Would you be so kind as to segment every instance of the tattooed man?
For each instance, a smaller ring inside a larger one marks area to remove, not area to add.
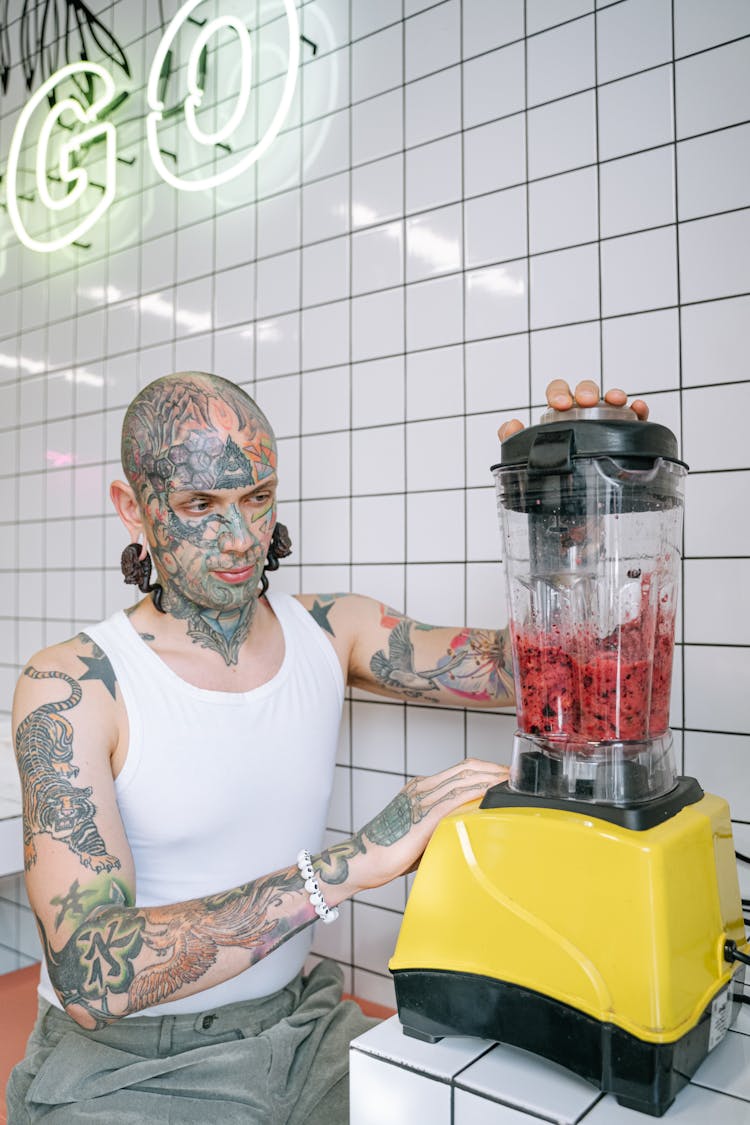
[[[126,550],[127,574],[147,593],[137,606],[33,657],[20,679],[14,704],[15,740],[23,789],[26,879],[44,950],[39,1019],[9,1087],[10,1122],[164,1122],[342,1123],[347,1121],[347,1043],[369,1025],[353,1003],[342,1003],[339,970],[326,961],[302,977],[313,921],[330,921],[339,905],[358,892],[381,886],[415,866],[440,818],[478,797],[508,773],[495,763],[467,759],[432,777],[416,777],[352,837],[322,848],[345,685],[426,704],[502,707],[514,702],[509,646],[503,631],[427,626],[366,597],[344,594],[291,596],[267,591],[264,573],[289,546],[276,520],[277,450],[271,426],[258,406],[235,384],[200,372],[162,377],[139,392],[124,418],[122,450],[125,479],[113,482],[110,495],[133,545]],[[565,384],[550,387],[552,405],[572,406],[573,398]],[[575,393],[581,406],[598,397],[597,387],[581,384]]]

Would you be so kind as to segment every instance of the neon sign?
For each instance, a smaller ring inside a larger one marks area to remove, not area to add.
[[[189,95],[184,104],[186,123],[191,134],[200,144],[217,144],[229,139],[247,112],[250,95],[252,72],[252,44],[246,27],[241,21],[230,15],[213,21],[203,29],[192,48],[188,62],[188,81]],[[200,60],[212,37],[222,28],[231,28],[238,37],[242,57],[241,80],[235,111],[225,125],[211,133],[206,133],[198,123],[196,112],[202,105],[204,92],[200,84]],[[149,117],[149,121],[161,116],[162,105],[153,106],[154,112]],[[158,60],[158,52],[152,68],[152,74]]]
[[[186,126],[191,136],[199,145],[217,145],[226,141],[246,116],[249,103],[252,73],[252,44],[246,27],[237,17],[227,15],[218,17],[204,26],[192,46],[187,65],[187,82],[189,93],[183,104]],[[154,165],[162,179],[178,190],[197,191],[215,187],[245,172],[268,148],[280,130],[291,106],[299,63],[299,26],[294,0],[283,0],[287,21],[288,43],[288,63],[281,98],[270,124],[256,145],[232,166],[204,178],[189,179],[175,174],[165,162],[159,140],[159,127],[164,111],[164,104],[159,94],[160,81],[170,49],[178,33],[202,0],[188,0],[171,22],[157,49],[150,71],[147,89],[147,99],[151,111],[146,121],[149,150]],[[233,113],[225,124],[213,132],[206,132],[199,123],[196,111],[201,107],[204,93],[199,82],[200,60],[210,41],[223,29],[230,29],[236,34],[241,54],[240,84]]]
[[[159,43],[150,68],[146,91],[149,112],[146,117],[146,137],[149,156],[160,178],[177,190],[185,192],[207,191],[243,174],[266,152],[284,124],[293,100],[300,55],[300,33],[295,0],[283,0],[288,40],[287,66],[279,102],[261,138],[250,147],[240,145],[240,156],[232,161],[229,142],[249,116],[254,66],[252,36],[239,16],[226,14],[202,23],[193,14],[204,0],[187,0],[170,22]],[[115,125],[102,119],[117,100],[116,82],[100,64],[83,61],[67,65],[49,77],[24,107],[12,135],[5,177],[8,215],[19,240],[28,248],[45,254],[79,241],[107,211],[116,196],[117,137]],[[169,75],[175,40],[188,22],[201,28],[190,46],[186,70],[187,95],[179,106],[169,110],[169,124],[180,123],[209,163],[220,147],[222,168],[207,175],[190,176],[173,169],[166,161],[177,157],[165,149],[160,139],[161,126],[167,115],[164,102],[165,75]],[[206,127],[211,108],[204,104],[208,49],[229,32],[239,51],[239,70],[231,113],[215,128]],[[39,131],[34,169],[33,196],[19,190],[19,175],[30,175],[21,165],[21,154],[31,135],[30,122],[46,98],[51,105]],[[39,203],[62,227],[69,220],[68,228],[46,239],[31,233],[18,201]],[[104,184],[94,183],[83,164],[84,155],[94,143],[104,143]],[[56,102],[57,87],[73,81],[79,94],[83,86],[75,80],[85,78],[85,88],[92,92],[91,100],[70,96]],[[96,190],[102,193],[86,215],[77,217],[85,195]],[[73,131],[70,115],[80,130],[54,147],[61,130]],[[94,81],[102,84],[103,93],[93,98]],[[49,185],[55,181],[61,186],[53,193]],[[56,154],[57,168],[50,168]]]
[[[77,240],[93,226],[109,207],[115,197],[116,185],[116,139],[114,125],[106,122],[96,122],[97,116],[114,100],[116,92],[115,82],[104,68],[94,63],[82,62],[68,65],[47,80],[24,107],[12,136],[7,165],[7,205],[11,222],[21,242],[30,249],[42,252],[52,252]],[[20,213],[17,187],[19,162],[28,125],[35,111],[59,83],[79,75],[98,78],[104,86],[104,93],[84,108],[78,100],[72,97],[53,104],[40,130],[35,167],[35,186],[41,202],[49,211],[75,213],[75,207],[91,184],[86,169],[76,164],[77,156],[87,146],[99,140],[104,140],[105,162],[105,182],[101,197],[89,213],[63,235],[43,241],[29,233]],[[60,183],[69,186],[65,195],[53,196],[49,190],[47,165],[54,130],[65,113],[71,113],[79,124],[91,126],[60,145],[58,153]]]

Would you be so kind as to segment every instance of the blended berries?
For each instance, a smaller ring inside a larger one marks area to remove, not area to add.
[[[624,741],[639,740],[664,733],[668,726],[673,644],[673,621],[658,619],[654,638],[652,614],[646,614],[638,620],[627,623],[603,639],[583,629],[563,645],[559,634],[516,630],[514,635],[519,725],[527,734],[555,737],[568,737],[588,741]]]

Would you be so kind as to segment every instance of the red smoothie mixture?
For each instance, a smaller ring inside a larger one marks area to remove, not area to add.
[[[668,726],[673,647],[673,621],[659,615],[651,660],[651,614],[644,614],[640,619],[625,624],[607,637],[598,637],[584,630],[574,636],[571,644],[563,645],[559,634],[517,630],[514,635],[519,726],[525,733],[576,738],[585,741],[638,740],[664,733]]]

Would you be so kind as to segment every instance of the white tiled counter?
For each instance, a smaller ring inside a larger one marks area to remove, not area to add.
[[[22,968],[41,958],[41,949],[34,917],[27,898],[23,878],[22,805],[20,783],[9,731],[0,728],[0,974]]]
[[[446,1038],[433,1046],[405,1036],[396,1015],[354,1041],[350,1050],[351,1125],[508,1125],[530,1125],[539,1119],[563,1125],[643,1125],[654,1118],[620,1107],[611,1095],[604,1095],[587,1082],[566,1069],[516,1048],[473,1038]],[[750,1006],[745,1004],[733,1029],[704,1061],[688,1087],[682,1090],[661,1120],[667,1125],[750,1125]]]

